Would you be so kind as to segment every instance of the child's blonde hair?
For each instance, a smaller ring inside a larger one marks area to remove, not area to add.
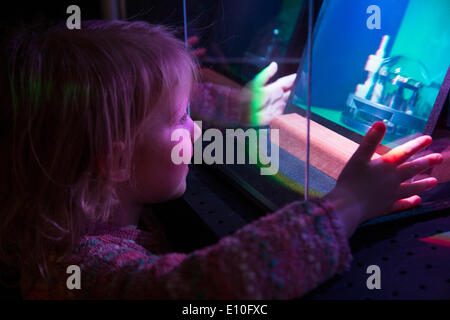
[[[182,42],[176,39],[167,28],[142,22],[102,21],[91,21],[83,24],[81,30],[69,30],[61,26],[25,32],[13,39],[7,48],[3,63],[2,104],[1,116],[6,128],[1,138],[3,157],[0,214],[0,261],[33,272],[38,271],[45,276],[50,255],[69,252],[92,223],[109,221],[111,209],[117,201],[108,173],[99,174],[98,158],[106,159],[106,169],[112,156],[114,143],[118,141],[124,143],[128,157],[121,158],[121,165],[131,172],[135,139],[141,122],[146,118],[153,107],[169,107],[171,98],[179,86],[190,89],[196,74],[196,64]]]

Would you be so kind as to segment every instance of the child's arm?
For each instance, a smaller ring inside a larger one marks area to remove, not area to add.
[[[64,286],[68,276],[61,271],[59,287],[47,289],[53,298],[72,297],[94,299],[142,298],[161,299],[266,299],[279,298],[283,299],[299,297],[336,273],[344,270],[349,264],[351,257],[344,228],[336,213],[318,201],[310,202],[295,202],[276,212],[248,225],[231,236],[222,239],[215,245],[196,251],[191,254],[178,254],[154,255],[132,242],[111,236],[86,237],[82,242],[77,253],[68,261],[61,265],[63,271],[70,264],[81,265],[81,290],[69,290]]]
[[[219,78],[219,81],[209,81],[199,82],[194,89],[191,101],[191,114],[194,119],[202,120],[206,121],[208,125],[225,126],[235,126],[239,125],[248,126],[259,126],[269,124],[273,117],[277,116],[283,113],[290,91],[295,80],[295,74],[283,77],[270,84],[267,84],[277,71],[277,64],[274,62],[263,70],[250,82],[245,87],[241,87],[228,81],[223,77]]]

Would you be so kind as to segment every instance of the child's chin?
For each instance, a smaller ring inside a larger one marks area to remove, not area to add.
[[[183,180],[174,190],[171,194],[168,200],[172,200],[176,199],[180,197],[185,193],[186,189],[186,181],[184,178]]]

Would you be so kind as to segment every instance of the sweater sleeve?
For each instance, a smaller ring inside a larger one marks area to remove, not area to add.
[[[63,297],[98,299],[288,299],[300,297],[335,274],[349,268],[351,256],[349,247],[342,224],[336,213],[319,200],[306,202],[294,202],[274,213],[259,219],[213,245],[189,254],[173,253],[158,256],[131,242],[116,243],[107,237],[86,237],[68,264],[79,264],[82,271],[82,288],[78,290],[61,290]]]
[[[239,102],[239,89],[229,87],[213,83],[197,83],[193,92],[190,106],[191,108],[191,114],[195,119],[206,121],[206,126],[238,126],[241,120],[241,106]]]

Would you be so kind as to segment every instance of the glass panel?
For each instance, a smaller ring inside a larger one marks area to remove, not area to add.
[[[298,18],[306,13],[302,11],[305,0],[286,0],[282,1],[276,0],[263,1],[257,0],[228,0],[226,1],[187,1],[188,25],[188,31],[190,36],[198,35],[200,39],[199,46],[206,48],[206,53],[201,60],[202,64],[217,70],[242,84],[248,82],[259,72],[272,61],[278,61],[280,69],[278,76],[289,73],[295,73],[302,53],[301,43],[303,39],[294,36],[302,26]]]

